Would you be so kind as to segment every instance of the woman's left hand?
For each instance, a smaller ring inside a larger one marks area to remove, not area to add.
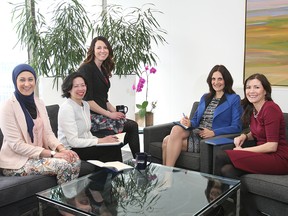
[[[206,128],[202,128],[204,129],[199,132],[199,136],[204,139],[214,137],[215,135],[214,131],[210,130]]]
[[[124,114],[121,112],[111,112],[110,117],[112,119],[120,120],[119,119],[125,118],[125,114]]]

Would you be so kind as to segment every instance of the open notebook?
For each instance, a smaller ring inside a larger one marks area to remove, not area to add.
[[[123,143],[124,143],[124,138],[126,133],[121,133],[113,135],[118,137],[118,142],[106,143],[99,143],[95,145],[97,146],[114,146],[119,145]]]
[[[87,160],[87,162],[88,162],[95,165],[99,167],[104,167],[118,172],[121,171],[125,170],[126,169],[133,169],[133,167],[124,163],[123,163],[119,161],[103,162],[102,162],[98,160]]]

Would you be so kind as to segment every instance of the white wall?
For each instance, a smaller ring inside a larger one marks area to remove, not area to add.
[[[194,100],[199,100],[203,93],[208,91],[208,86],[206,82],[207,75],[215,64],[224,64],[231,73],[234,79],[234,87],[237,93],[243,98],[243,89],[242,85],[243,81],[244,57],[245,25],[245,1],[241,0],[196,0],[167,1],[161,0],[154,0],[153,3],[157,9],[161,10],[164,14],[159,16],[158,20],[160,24],[168,33],[166,37],[169,44],[155,49],[160,59],[157,67],[158,71],[155,77],[151,78],[149,84],[151,100],[157,99],[158,103],[155,113],[155,124],[163,123],[181,118],[182,112],[188,113]],[[273,98],[281,107],[283,111],[288,112],[287,102],[282,98],[288,91],[286,87],[273,87]],[[128,0],[124,1],[116,0],[108,0],[108,4],[115,3],[122,5],[125,7],[134,6],[141,7],[144,3],[150,1],[138,0]],[[136,101],[141,99],[137,96]]]
[[[14,31],[11,22],[11,15],[12,17],[11,11],[13,7],[8,2],[1,1],[0,6],[0,10],[1,18],[0,22],[1,30],[1,36],[0,45],[1,49],[0,56],[0,72],[1,76],[0,89],[0,104],[10,98],[15,89],[12,80],[12,72],[15,66],[20,63],[25,63],[27,56],[26,52],[20,49],[20,46],[15,46],[17,42],[17,36]],[[14,0],[13,3],[19,2],[21,0]]]
[[[157,100],[158,104],[155,110],[155,124],[163,123],[181,118],[182,112],[188,113],[193,102],[199,99],[202,94],[209,91],[205,80],[211,68],[216,64],[224,64],[230,71],[234,79],[235,90],[243,97],[242,83],[243,79],[244,55],[245,23],[245,1],[241,0],[184,0],[178,1],[156,0],[151,1],[145,0],[107,0],[108,4],[114,3],[122,5],[125,7],[135,6],[140,7],[145,3],[152,1],[156,8],[160,10],[164,13],[157,18],[160,24],[168,33],[166,37],[168,44],[154,49],[159,57],[157,69],[157,73],[149,78],[149,101]],[[19,49],[11,49],[15,43],[9,43],[11,38],[15,38],[15,31],[6,31],[1,35],[7,39],[2,39],[3,56],[1,59],[6,62],[9,59],[21,64],[24,60],[17,56]],[[288,87],[273,87],[273,92],[272,97],[281,107],[283,111],[288,112],[288,108],[285,97],[288,91]],[[10,10],[5,10],[9,13],[4,17],[6,21],[1,19],[1,25],[7,24],[11,25],[11,15]],[[140,94],[137,93],[136,102],[144,101]],[[97,5],[101,4],[101,0],[93,0]],[[9,71],[10,77],[13,66]],[[121,94],[117,97],[124,97]],[[4,44],[10,44],[9,47]]]

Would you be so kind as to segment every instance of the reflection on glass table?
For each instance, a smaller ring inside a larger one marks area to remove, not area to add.
[[[140,171],[136,169],[127,170],[117,173],[107,169],[103,169],[95,173],[80,178],[68,183],[44,191],[37,194],[40,202],[40,212],[45,210],[44,205],[52,205],[60,211],[69,213],[73,215],[175,215],[212,215],[220,210],[226,211],[225,201],[234,206],[228,211],[233,211],[233,215],[239,214],[239,210],[235,207],[239,205],[239,193],[240,181],[182,169],[168,167],[152,163],[146,170]],[[70,201],[70,197],[75,200]]]

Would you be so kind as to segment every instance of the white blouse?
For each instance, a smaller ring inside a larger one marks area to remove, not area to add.
[[[89,104],[86,101],[82,101],[83,106],[81,106],[70,98],[68,98],[60,107],[58,115],[58,138],[63,145],[68,149],[75,148],[82,148],[86,147],[95,146],[98,142],[98,138],[92,135],[90,131],[91,127],[90,108]]]

